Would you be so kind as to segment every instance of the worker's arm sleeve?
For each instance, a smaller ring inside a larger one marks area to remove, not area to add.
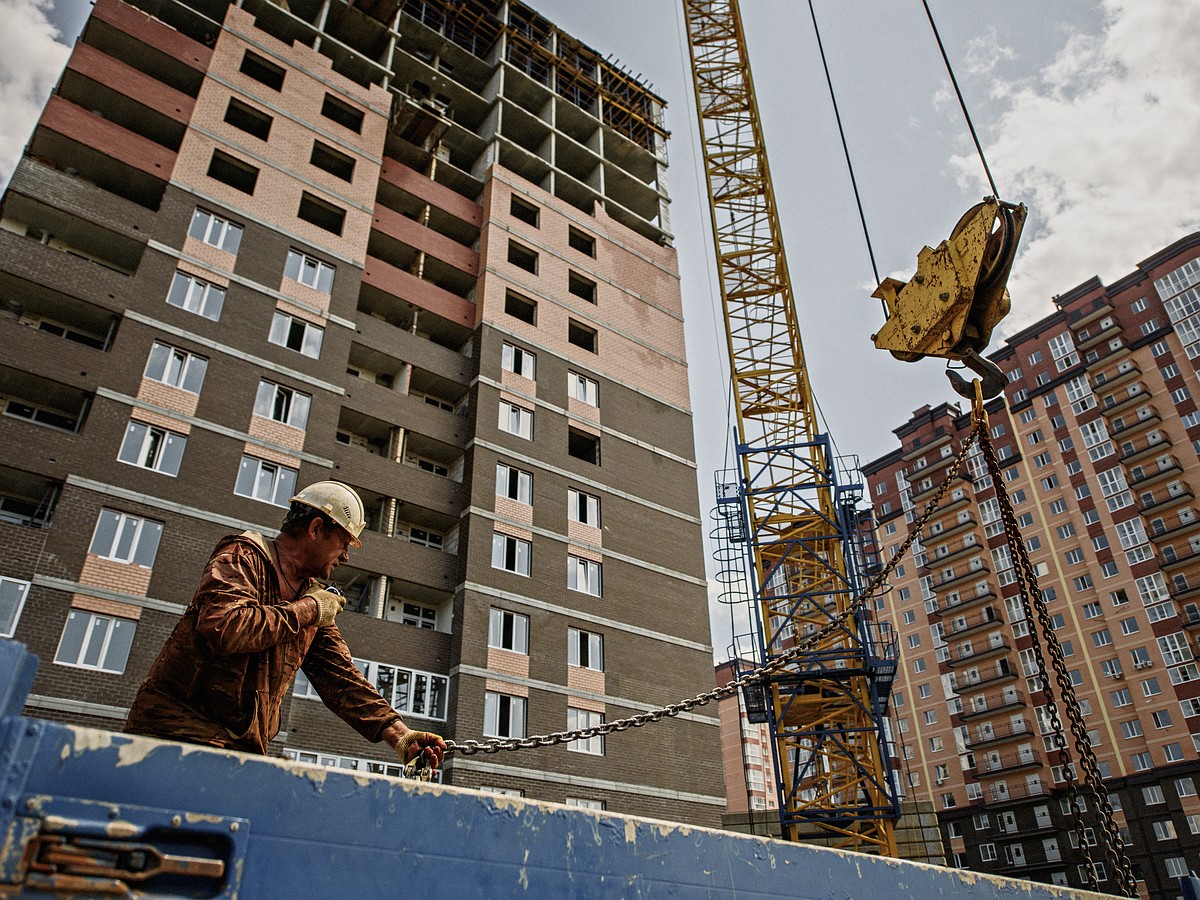
[[[250,550],[232,547],[212,559],[201,580],[194,603],[197,609],[197,632],[208,644],[211,652],[222,655],[256,653],[295,639],[303,628],[315,623],[315,601],[308,598],[276,604],[266,602],[269,588],[261,559],[256,560]]]
[[[319,629],[302,665],[302,670],[327,707],[371,743],[379,742],[384,728],[401,718],[390,704],[364,676],[352,660],[349,650],[336,625],[332,625]]]

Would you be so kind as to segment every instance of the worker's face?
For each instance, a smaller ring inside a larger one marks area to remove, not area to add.
[[[349,532],[335,525],[329,525],[322,521],[313,521],[310,532],[310,576],[327,581],[336,567],[348,561],[351,538]]]

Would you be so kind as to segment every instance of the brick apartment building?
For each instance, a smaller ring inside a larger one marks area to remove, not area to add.
[[[338,623],[367,674],[414,725],[460,739],[555,732],[655,708],[713,685],[678,267],[669,231],[662,101],[644,85],[519,2],[255,0],[98,0],[2,200],[0,231],[0,433],[9,450],[0,466],[0,636],[26,642],[42,659],[29,713],[92,726],[119,728],[137,685],[188,601],[207,553],[222,534],[249,528],[274,534],[295,486],[332,477],[355,486],[369,507],[363,545],[334,577],[352,599]],[[445,782],[707,825],[718,825],[724,805],[716,714],[701,711],[646,729],[554,748],[447,760]],[[334,719],[299,678],[285,709],[277,751],[307,761],[389,772],[396,761]]]
[[[774,748],[769,726],[764,723],[748,721],[741,691],[717,701],[721,732],[721,744],[727,811],[732,814],[750,814],[749,819],[755,822],[778,824],[778,799],[773,761]],[[738,664],[730,660],[715,666],[715,676],[718,684],[726,684],[740,675]],[[752,814],[773,811],[766,815]],[[748,664],[742,664],[743,672]]]
[[[1200,525],[1195,496],[1200,484],[1200,383],[1193,360],[1200,357],[1200,234],[1192,234],[1151,257],[1113,285],[1093,279],[1055,298],[1056,312],[1012,337],[993,358],[1008,374],[1006,397],[989,403],[990,428],[1025,543],[1035,566],[1143,897],[1176,897],[1177,877],[1200,867],[1200,653]],[[938,812],[947,859],[971,869],[1048,882],[1083,886],[1082,856],[1072,847],[1066,795],[1035,674],[1030,642],[993,486],[976,451],[901,566],[881,613],[900,632],[901,674],[891,708],[891,733],[910,797],[932,799]],[[882,547],[895,549],[942,480],[971,422],[957,404],[921,408],[895,431],[901,446],[865,467]],[[1118,883],[1097,850],[1101,888],[1116,891]]]

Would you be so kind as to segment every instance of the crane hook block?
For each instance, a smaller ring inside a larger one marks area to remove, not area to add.
[[[1006,284],[1028,210],[1023,204],[1014,205],[988,197],[965,213],[954,228],[949,239],[936,248],[924,247],[918,255],[917,271],[908,283],[887,277],[872,296],[884,301],[889,319],[873,338],[876,348],[890,351],[898,360],[914,362],[928,356],[965,361],[972,369],[993,365],[980,357],[996,325],[1008,314],[1011,306]],[[986,388],[995,384],[995,378],[984,379]],[[991,396],[1003,388],[1003,376]]]

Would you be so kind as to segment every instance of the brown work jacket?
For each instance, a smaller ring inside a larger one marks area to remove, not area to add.
[[[297,670],[301,668],[326,705],[370,742],[378,742],[385,727],[400,718],[355,665],[335,623],[321,628],[300,623],[312,620],[312,598],[283,598],[274,563],[260,534],[248,532],[223,538],[214,549],[193,599],[154,662],[133,703],[125,725],[126,732],[263,754],[279,730],[281,706]]]

